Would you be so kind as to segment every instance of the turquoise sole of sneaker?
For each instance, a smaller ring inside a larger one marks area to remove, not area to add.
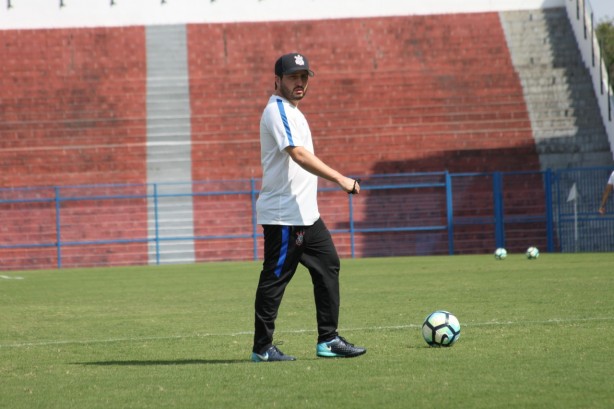
[[[318,344],[316,350],[316,354],[318,357],[331,358],[349,358],[356,357],[362,355],[366,353],[366,350],[362,351],[362,352],[349,355],[338,354],[329,350],[325,345],[322,345]]]
[[[340,355],[330,352],[322,352],[318,351],[317,354],[317,356],[322,357],[342,357],[344,356]]]

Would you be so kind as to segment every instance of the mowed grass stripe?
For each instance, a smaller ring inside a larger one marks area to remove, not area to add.
[[[243,331],[232,333],[217,333],[195,334],[173,335],[149,337],[104,339],[68,340],[54,340],[34,342],[7,344],[0,344],[0,348],[21,348],[26,347],[63,345],[74,344],[92,344],[149,341],[162,341],[195,338],[253,336],[253,331]],[[522,326],[577,323],[595,321],[614,321],[614,317],[578,318],[573,319],[556,318],[540,321],[527,321],[519,322],[503,321],[476,323],[462,323],[462,329],[467,327],[498,326]],[[421,328],[423,324],[408,324],[406,325],[401,325],[374,327],[350,328],[340,328],[340,332],[387,331],[403,330],[410,329]],[[298,329],[296,330],[280,330],[276,332],[279,334],[296,334],[315,333],[316,329]]]

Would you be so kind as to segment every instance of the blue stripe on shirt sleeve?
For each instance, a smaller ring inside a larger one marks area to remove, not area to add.
[[[280,112],[281,118],[284,125],[284,126],[289,143],[290,146],[295,146],[293,140],[292,135],[285,110],[283,103],[284,102],[280,99],[275,100],[277,101],[278,108]]]

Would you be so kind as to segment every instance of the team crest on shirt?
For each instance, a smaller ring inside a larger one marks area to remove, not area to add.
[[[305,63],[302,55],[296,55],[294,56],[295,60],[295,63],[298,65],[303,66]]]
[[[301,231],[296,232],[296,239],[295,241],[296,245],[300,247],[303,244],[304,240],[304,231],[301,230]]]

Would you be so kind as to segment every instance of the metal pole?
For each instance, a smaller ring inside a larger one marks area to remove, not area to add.
[[[578,19],[580,18],[579,9],[579,0],[576,0],[576,18]]]
[[[60,187],[55,187],[55,199],[56,221],[56,243],[57,265],[57,269],[62,268],[62,251],[61,246],[62,248],[61,237],[61,219],[60,214],[61,208]]]
[[[595,45],[594,24],[593,20],[594,16],[594,12],[591,12],[591,18],[590,16],[591,22],[591,51],[592,65],[594,68],[595,64]]]
[[[583,7],[583,16],[582,14],[583,21],[584,39],[587,39],[587,35],[586,18],[586,0],[584,0],[582,1]]]
[[[256,183],[254,178],[251,178],[250,183],[250,189],[251,189],[250,193],[251,197],[252,213],[252,227],[253,249],[253,258],[255,261],[258,260],[258,254],[257,231],[257,217],[256,204],[257,200]]]
[[[495,231],[496,247],[505,247],[504,215],[503,212],[502,185],[503,185],[501,172],[494,172],[493,175],[493,200],[494,204],[495,226]]]
[[[608,97],[608,119],[611,123],[612,119],[612,114],[611,99],[612,95],[610,93],[610,83],[608,80],[608,93],[607,91]]]
[[[453,199],[452,184],[451,177],[448,171],[445,171],[446,200],[447,225],[448,235],[448,239],[449,255],[454,255],[454,231],[453,208]]]
[[[554,252],[554,222],[553,211],[552,188],[552,184],[553,176],[552,172],[549,168],[545,174],[545,182],[546,218],[547,240],[547,252]]]
[[[354,221],[353,200],[353,195],[349,194],[351,195],[348,195],[349,199],[349,228],[350,232],[351,252],[351,258],[355,258],[355,238]]]
[[[154,195],[154,211],[155,233],[155,238],[156,260],[156,264],[160,266],[160,248],[159,225],[159,216],[158,199],[158,195],[157,184],[153,184]]]

